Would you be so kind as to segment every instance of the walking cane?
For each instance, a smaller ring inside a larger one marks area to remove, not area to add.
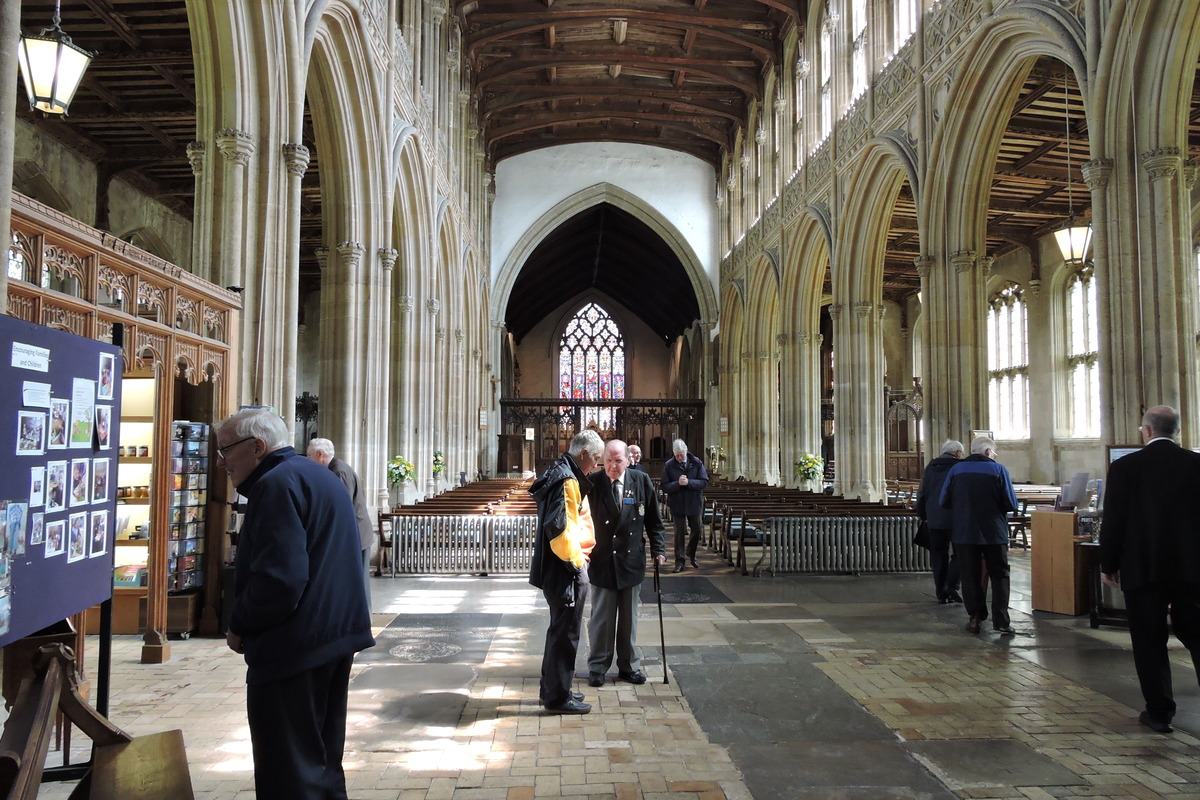
[[[658,611],[660,626],[660,635],[662,658],[662,662],[664,673],[663,683],[668,686],[669,682],[667,672],[667,664],[665,646],[665,634],[663,618],[661,588],[660,583],[659,562],[657,558],[654,559],[654,587],[657,597]]]

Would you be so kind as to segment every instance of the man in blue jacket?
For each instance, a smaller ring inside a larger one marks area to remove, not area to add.
[[[675,535],[675,573],[682,572],[685,567],[685,554],[693,568],[698,568],[696,554],[701,534],[703,506],[703,492],[710,478],[702,461],[688,452],[687,444],[682,440],[678,439],[673,442],[674,457],[665,463],[660,486],[667,496],[667,503],[672,515]],[[691,536],[686,539],[689,528]]]
[[[346,723],[349,677],[354,654],[374,644],[364,588],[358,527],[350,496],[334,473],[290,448],[288,430],[280,417],[264,409],[245,409],[216,426],[216,456],[239,493],[248,498],[246,515],[239,536],[235,570],[235,593],[227,636],[228,647],[243,655],[247,664],[247,713],[253,751],[256,797],[260,800],[345,800],[347,793],[342,765]]]
[[[971,442],[971,455],[949,469],[939,499],[939,505],[952,511],[953,528],[952,539],[961,570],[963,600],[969,619],[965,629],[974,635],[980,632],[981,624],[988,616],[982,569],[985,563],[992,590],[992,622],[994,630],[1005,635],[1014,634],[1009,615],[1008,513],[1016,510],[1018,501],[1007,469],[994,461],[996,452],[994,439],[980,435]]]
[[[929,529],[929,539],[930,559],[937,599],[940,604],[963,602],[959,593],[959,567],[956,555],[952,552],[951,545],[953,518],[951,512],[941,507],[938,502],[948,471],[964,457],[963,443],[953,440],[948,440],[943,443],[941,454],[929,462],[925,469],[915,503],[915,509],[918,517],[926,522]]]

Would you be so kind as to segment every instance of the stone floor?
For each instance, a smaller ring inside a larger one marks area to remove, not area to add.
[[[546,616],[541,596],[520,578],[380,578],[372,581],[379,645],[359,656],[352,679],[346,768],[353,800],[510,800],[559,797],[679,800],[878,800],[972,798],[1200,798],[1200,691],[1184,650],[1173,649],[1179,712],[1174,735],[1154,734],[1136,723],[1140,700],[1125,632],[1090,628],[1086,619],[1030,612],[1027,552],[1014,550],[1013,617],[1018,636],[968,635],[962,607],[934,604],[928,575],[749,578],[736,574],[713,556],[701,556],[701,570],[664,576],[662,598],[668,681],[664,682],[656,597],[647,581],[639,631],[650,681],[642,686],[611,682],[595,690],[579,682],[595,710],[582,718],[545,715],[537,703],[537,680]],[[215,639],[175,641],[172,660],[165,665],[138,665],[138,637],[116,637],[110,718],[133,734],[183,728],[198,799],[241,800],[254,797],[240,658]],[[42,795],[64,799],[70,788],[51,784]]]

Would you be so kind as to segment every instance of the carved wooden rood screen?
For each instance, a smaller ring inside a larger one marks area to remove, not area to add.
[[[529,465],[539,475],[553,459],[565,451],[576,432],[589,426],[587,420],[596,418],[595,408],[615,409],[612,427],[597,430],[602,439],[620,438],[630,444],[638,444],[643,450],[643,461],[654,476],[664,460],[671,457],[671,443],[675,438],[684,439],[690,451],[702,455],[706,444],[703,440],[705,400],[665,400],[643,399],[599,400],[508,398],[501,400],[501,419],[505,434],[521,436],[532,453]],[[511,471],[509,464],[501,472]]]
[[[170,657],[166,634],[168,601],[167,579],[172,421],[179,413],[203,413],[211,421],[225,415],[233,400],[231,381],[236,374],[234,347],[240,301],[236,294],[208,282],[179,267],[20,194],[13,193],[12,238],[7,261],[9,314],[24,320],[111,343],[114,323],[124,325],[123,376],[155,378],[152,467],[148,498],[150,502],[146,612],[142,662],[156,664]],[[204,555],[206,575],[200,621],[201,633],[219,633],[220,575],[225,553],[225,513],[209,513]],[[223,511],[227,481],[219,471],[209,485],[209,507]],[[189,386],[206,388],[191,412],[178,395]]]

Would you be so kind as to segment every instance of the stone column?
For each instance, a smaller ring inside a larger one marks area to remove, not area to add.
[[[371,477],[367,485],[377,487],[376,505],[380,511],[391,508],[385,466],[392,454],[388,450],[389,443],[378,433],[391,430],[394,422],[392,387],[392,337],[393,323],[391,299],[395,265],[399,254],[394,248],[379,248],[377,252],[380,268],[373,277],[370,319],[376,323],[369,326],[367,363],[371,371],[372,388],[370,401],[378,406],[373,418],[377,426],[361,437],[364,464],[359,473],[363,478],[365,466],[370,465],[365,471]]]
[[[187,145],[186,151],[193,174],[196,186],[193,219],[193,269],[197,274],[213,283],[219,283],[218,265],[214,260],[212,251],[213,233],[212,191],[202,188],[214,178],[208,168],[209,151],[206,143],[202,141],[193,141]]]
[[[393,417],[390,429],[391,437],[387,459],[399,454],[410,460],[415,459],[415,433],[418,422],[415,410],[416,366],[415,342],[414,299],[405,286],[405,271],[396,271],[393,277],[399,294],[392,308],[392,367],[389,377],[389,397]],[[407,503],[412,501],[411,486],[395,488],[397,495],[393,498],[394,502]]]
[[[262,284],[261,321],[260,332],[266,342],[277,343],[273,348],[262,348],[265,362],[258,366],[268,382],[263,388],[263,397],[278,397],[282,408],[288,408],[296,396],[299,306],[299,260],[301,184],[310,162],[310,151],[301,144],[284,144],[282,148],[283,162],[287,175],[286,182],[285,241],[278,244],[284,256],[279,262],[261,264]]]
[[[841,492],[847,496],[873,501],[882,500],[884,493],[884,452],[886,441],[883,407],[883,366],[881,321],[885,307],[870,300],[858,300],[853,303],[853,315],[843,315],[840,326],[835,320],[835,356],[838,367],[835,401],[837,423],[835,449]]]
[[[322,430],[325,436],[336,443],[355,441],[355,420],[361,419],[361,411],[357,403],[363,353],[358,332],[359,288],[361,261],[365,248],[357,242],[343,241],[330,254],[322,275],[319,363]]]
[[[1112,442],[1138,441],[1137,427],[1140,423],[1140,382],[1129,378],[1139,374],[1140,347],[1126,347],[1124,340],[1125,331],[1137,331],[1137,308],[1128,298],[1135,296],[1131,271],[1121,268],[1128,262],[1112,250],[1120,236],[1109,236],[1109,218],[1115,205],[1110,195],[1110,185],[1115,163],[1110,159],[1096,158],[1084,163],[1081,171],[1091,193],[1093,238],[1092,253],[1097,275],[1104,275],[1098,298],[1098,322],[1101,395],[1101,431],[1104,438]]]
[[[953,279],[950,309],[956,310],[955,323],[950,328],[952,345],[946,365],[948,370],[945,376],[949,402],[947,418],[950,428],[959,432],[954,438],[969,436],[969,430],[988,428],[986,381],[985,314],[986,304],[983,294],[983,280],[980,262],[974,250],[959,250],[951,254],[949,264],[953,272],[947,275]]]
[[[255,144],[251,135],[243,131],[227,128],[219,132],[216,139],[217,147],[225,159],[225,183],[230,189],[222,195],[228,201],[222,211],[220,254],[220,266],[214,272],[221,277],[216,282],[225,287],[245,287],[243,255],[244,251],[244,223],[247,216],[246,199],[246,174],[250,159],[255,151]],[[247,319],[252,315],[244,313],[243,318]],[[249,336],[242,341],[254,341]]]

